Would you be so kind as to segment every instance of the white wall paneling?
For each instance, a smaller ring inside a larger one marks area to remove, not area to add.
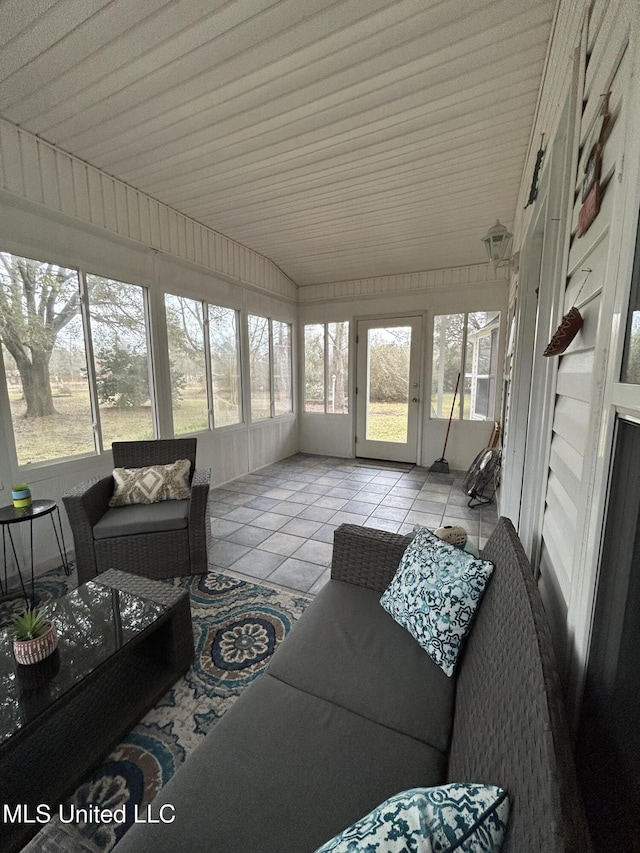
[[[382,276],[344,281],[328,282],[324,284],[306,286],[299,289],[299,300],[302,307],[310,302],[331,300],[362,299],[383,294],[396,294],[400,297],[427,291],[437,291],[449,293],[463,290],[472,292],[486,283],[494,284],[498,281],[506,281],[507,277],[504,268],[494,272],[488,263],[467,266],[409,273],[400,275]]]
[[[514,443],[523,449],[521,475],[509,477],[511,493],[521,484],[521,490],[517,497],[517,510],[512,516],[535,571],[539,569],[540,528],[544,511],[545,476],[540,473],[548,471],[552,436],[553,411],[556,399],[557,358],[545,358],[543,354],[566,310],[562,284],[564,280],[570,243],[570,231],[564,213],[572,204],[577,156],[576,117],[582,92],[581,77],[584,65],[584,52],[578,49],[574,53],[572,68],[572,84],[567,94],[555,137],[547,143],[546,162],[524,247],[532,248],[535,256],[534,267],[527,279],[533,311],[530,319],[533,332],[530,398],[527,402],[527,420],[509,436],[508,444]],[[524,250],[521,255],[521,278],[529,253]]]
[[[476,263],[484,258],[480,238],[497,216],[510,226],[555,9],[555,0],[447,0],[367,0],[280,0],[211,0],[207,3],[107,0],[53,4],[32,2],[0,4],[4,67],[0,76],[0,116],[31,135],[24,148],[43,150],[43,139],[80,158],[59,162],[60,187],[38,186],[35,174],[15,171],[15,190],[75,215],[89,215],[95,223],[199,262],[199,252],[210,253],[204,263],[222,273],[252,280],[258,258],[242,248],[246,245],[270,258],[299,285]],[[88,162],[187,216],[187,220],[157,205],[107,178],[101,187],[92,168]],[[236,240],[235,244],[212,240],[205,247],[196,220]],[[71,176],[79,182],[79,193],[68,192]]]
[[[0,190],[0,249],[38,259],[48,260],[119,280],[145,285],[148,289],[160,436],[169,436],[172,431],[171,401],[164,310],[164,293],[171,292],[239,309],[244,317],[248,311],[295,323],[297,310],[294,285],[280,286],[269,262],[241,265],[243,254],[238,248],[237,269],[256,281],[246,283],[208,269],[192,260],[173,256],[130,239],[133,232],[141,239],[154,231],[153,217],[141,216],[138,221],[141,230],[132,232],[128,224],[125,237],[78,218],[76,202],[68,214]],[[217,485],[298,451],[295,415],[271,420],[257,427],[249,427],[248,423],[198,434],[198,464],[212,469],[212,484]],[[49,497],[59,502],[67,489],[85,478],[108,474],[112,469],[111,453],[49,464],[17,467],[5,383],[1,381],[0,405],[2,409],[0,478],[5,485],[25,479],[32,484],[34,497]],[[57,561],[57,546],[46,519],[33,530],[37,537],[36,560],[41,571]],[[187,220],[176,216],[175,224],[182,222],[184,241],[176,243],[176,249],[197,257],[195,240],[198,230],[189,228]],[[126,223],[138,212],[154,210],[144,196],[128,194]],[[23,560],[29,552],[25,531],[19,530],[18,545]],[[67,546],[71,547],[71,535],[63,508],[61,513]],[[228,248],[229,241],[221,241],[222,249]],[[114,185],[105,180],[105,186],[113,189]],[[107,221],[110,214],[101,206]],[[131,200],[142,201],[138,208]],[[86,214],[90,207],[81,207]]]
[[[296,299],[296,285],[270,260],[120,181],[0,118],[0,188],[20,197],[119,235],[157,250],[206,267],[225,277],[253,284],[279,296]]]
[[[446,420],[429,418],[430,378],[432,351],[433,320],[434,314],[495,310],[501,311],[502,321],[499,362],[503,360],[507,299],[507,283],[505,270],[501,269],[495,275],[488,263],[471,267],[417,273],[406,276],[380,277],[352,282],[337,282],[300,289],[299,322],[301,336],[305,323],[351,320],[351,350],[354,354],[355,319],[375,319],[422,314],[423,320],[420,390],[423,403],[422,438],[419,444],[419,464],[427,466],[441,456],[446,430]],[[302,413],[300,417],[300,450],[310,452],[319,447],[325,448],[322,452],[337,456],[352,456],[355,416],[354,377],[350,376],[350,411],[348,415],[322,416]],[[447,451],[447,458],[452,469],[466,470],[475,456],[487,443],[493,422],[453,420]],[[501,387],[496,402],[496,419],[499,419]]]
[[[636,162],[640,152],[628,104],[632,87],[632,68],[638,66],[637,15],[625,0],[595,1],[588,18],[586,6],[572,0],[560,3],[548,67],[539,102],[529,158],[530,167],[542,132],[551,143],[546,152],[551,151],[562,127],[572,79],[569,57],[581,46],[583,59],[578,66],[578,104],[572,157],[567,155],[567,171],[573,182],[570,193],[558,197],[553,218],[560,218],[560,235],[551,278],[553,293],[547,305],[537,313],[545,334],[575,304],[585,320],[581,331],[552,368],[546,368],[546,391],[536,394],[541,367],[534,363],[532,378],[535,396],[544,408],[542,417],[533,417],[527,442],[527,459],[543,487],[541,503],[525,482],[521,523],[523,537],[539,569],[541,590],[550,621],[572,712],[579,707],[581,684],[587,660],[592,611],[606,501],[608,467],[613,431],[613,409],[608,400],[610,383],[617,374],[626,307],[618,297],[619,313],[614,312],[616,293],[627,292],[630,273],[629,252],[621,252],[622,235],[629,241],[628,220],[637,221],[637,190],[631,190],[622,176],[623,163],[629,156]],[[603,93],[610,91],[611,123],[604,147],[602,174],[603,196],[600,212],[584,236],[575,236],[582,199],[582,179],[587,153],[585,141],[602,102]],[[516,245],[521,244],[533,226],[534,211],[521,209],[516,220]],[[526,199],[530,178],[525,169],[520,199]],[[540,281],[540,288],[550,283],[547,274]],[[546,233],[541,268],[545,270]],[[632,22],[636,33],[628,48]],[[568,126],[566,136],[570,140],[573,128]]]

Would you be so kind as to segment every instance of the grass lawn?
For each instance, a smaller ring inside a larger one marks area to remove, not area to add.
[[[93,438],[92,421],[88,390],[80,384],[79,388],[71,386],[69,395],[54,395],[55,415],[39,418],[23,418],[26,407],[19,388],[10,388],[10,399],[18,461],[22,465],[91,453],[95,451]],[[104,447],[109,448],[113,440],[142,440],[154,438],[152,411],[150,405],[129,409],[122,409],[100,404],[100,414]],[[207,396],[197,387],[183,389],[182,398],[174,411],[176,434],[208,428]]]
[[[375,402],[369,404],[366,440],[406,443],[407,435],[408,403],[391,403]]]
[[[375,402],[369,404],[369,415],[367,427],[367,440],[406,443],[407,438],[408,403],[391,403]],[[443,407],[444,419],[448,419],[453,401],[453,393],[443,395]],[[470,404],[469,395],[465,399],[465,411],[468,416]],[[432,400],[431,416],[433,417],[437,400],[435,395]],[[458,415],[459,409],[457,403],[454,413],[454,420]]]
[[[24,418],[25,406],[20,387],[11,387],[9,392],[17,451],[18,463],[22,465],[93,453],[94,449],[91,412],[88,390],[81,384],[68,386],[69,393],[61,395],[54,390],[55,415],[33,419]],[[130,409],[121,409],[101,404],[100,411],[103,442],[108,449],[114,440],[143,440],[154,438],[151,405]],[[374,403],[370,405],[367,440],[406,443],[408,403]],[[177,435],[208,429],[207,396],[198,384],[182,389],[180,402],[174,409],[174,427]],[[238,412],[236,407],[229,407],[222,399],[215,402],[219,417],[219,426],[237,422]],[[262,412],[259,400],[254,402],[253,418],[269,416],[268,404],[263,400]],[[443,399],[443,410],[448,418],[454,395],[448,394]]]

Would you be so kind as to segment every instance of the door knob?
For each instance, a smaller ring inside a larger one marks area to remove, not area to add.
[[[416,403],[417,402],[420,400],[416,397],[413,397],[412,400],[412,402]]]

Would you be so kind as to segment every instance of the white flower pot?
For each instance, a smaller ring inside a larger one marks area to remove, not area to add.
[[[16,659],[19,664],[32,664],[42,661],[54,652],[58,643],[58,639],[55,624],[54,622],[50,622],[48,627],[44,634],[36,638],[29,640],[22,640],[14,639],[13,646]]]

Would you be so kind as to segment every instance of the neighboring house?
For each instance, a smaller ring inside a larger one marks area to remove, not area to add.
[[[499,348],[500,314],[489,315],[483,327],[469,334],[468,339],[473,347],[470,373],[469,377],[471,386],[470,411],[470,418],[474,420],[486,420],[494,417],[499,369],[498,358]]]

